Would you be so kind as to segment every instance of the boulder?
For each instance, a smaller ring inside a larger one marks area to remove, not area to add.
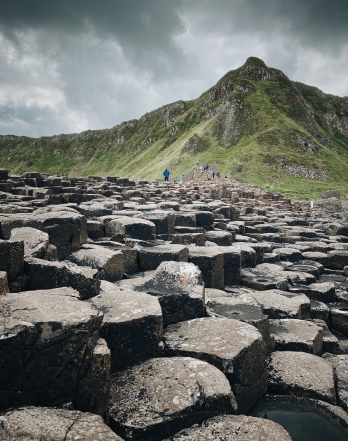
[[[138,256],[140,268],[145,271],[157,269],[160,264],[164,261],[188,262],[189,251],[187,247],[183,245],[167,244],[165,245],[160,245],[151,247],[143,248],[138,247]]]
[[[80,392],[78,383],[86,374],[91,363],[93,352],[102,320],[102,314],[90,304],[78,300],[78,293],[71,288],[61,288],[59,289],[22,292],[17,294],[13,293],[0,297],[0,408],[27,405],[54,406],[69,402],[77,403]]]
[[[73,441],[77,440],[90,441],[102,440],[105,441],[124,441],[117,435],[105,424],[100,416],[90,413],[43,407],[21,407],[21,408],[8,411],[1,416],[1,430],[0,435],[2,439],[13,441],[35,441],[39,440],[46,441]]]
[[[208,418],[223,413],[234,413],[236,409],[235,399],[228,382],[223,373],[213,366],[203,361],[188,357],[151,358],[150,359],[133,367],[113,375],[111,383],[110,418],[110,427],[117,433],[129,441],[145,440],[159,441],[166,437],[174,435],[177,431]]]
[[[283,427],[276,423],[267,419],[262,418],[258,418],[241,415],[236,416],[232,415],[224,415],[211,418],[205,421],[200,424],[196,424],[179,432],[173,437],[167,438],[162,441],[208,441],[219,440],[223,441],[227,440],[240,441],[289,441],[293,440]]]
[[[81,249],[71,254],[67,258],[68,260],[80,266],[86,266],[98,270],[99,274],[99,278],[114,282],[123,278],[124,268],[123,259],[124,261],[123,253],[120,251],[116,251],[108,249],[107,248],[93,245],[84,245]]]
[[[197,266],[201,271],[203,276],[203,280],[207,288],[211,288],[224,289],[224,258],[223,254],[219,249],[219,247],[200,248],[196,247],[189,247],[189,261]]]
[[[238,412],[243,413],[250,409],[267,390],[267,376],[265,366],[266,346],[261,335],[255,327],[237,320],[217,317],[206,317],[170,325],[165,331],[164,336],[165,353],[169,356],[192,356],[209,362],[225,373],[230,383],[238,404]]]
[[[158,299],[153,296],[140,292],[131,291],[131,289],[121,289],[109,282],[102,281],[99,295],[90,300],[92,304],[104,314],[100,335],[106,340],[111,352],[111,360],[112,372],[118,371],[144,360],[156,356],[163,337],[163,320],[161,308]]]
[[[275,340],[275,351],[298,351],[310,353],[317,355],[321,355],[323,347],[322,329],[313,323],[306,321],[294,319],[282,319],[278,320],[270,320],[270,330],[271,336],[273,336]]]
[[[30,256],[39,258],[43,258],[46,254],[49,243],[49,238],[48,234],[40,230],[29,227],[25,227],[21,228],[16,228],[12,229],[11,234],[10,241],[24,241],[24,257]]]
[[[162,309],[164,326],[182,321],[205,316],[204,302],[204,289],[202,285],[202,275],[200,270],[194,264],[185,262],[172,262],[170,261],[161,263],[155,272],[153,277],[141,284],[134,283],[134,289],[157,296]]]
[[[119,242],[124,242],[126,238],[138,239],[145,240],[151,240],[155,239],[156,229],[154,223],[144,219],[125,217],[120,217],[105,224],[105,232],[106,236],[111,237],[115,240]]]
[[[301,352],[283,351],[285,352],[275,352],[270,355],[267,362],[268,377],[269,379],[269,393],[280,395],[293,395],[306,397],[326,401],[336,405],[336,396],[334,378],[333,366],[331,362],[323,359],[312,354]]]

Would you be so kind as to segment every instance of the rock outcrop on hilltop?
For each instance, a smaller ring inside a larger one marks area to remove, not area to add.
[[[263,417],[267,411],[300,408],[319,415],[347,437],[348,294],[348,222],[343,211],[325,211],[325,205],[312,207],[308,202],[294,202],[280,194],[219,179],[201,184],[155,183],[112,177],[69,178],[36,173],[30,179],[30,185],[22,184],[23,176],[10,175],[2,169],[2,188],[22,190],[0,192],[0,439],[16,441],[46,439],[55,441],[74,440],[102,440],[150,441],[195,439],[212,440],[217,433],[238,440],[291,440],[285,429]],[[326,202],[340,195],[336,191],[322,195]]]

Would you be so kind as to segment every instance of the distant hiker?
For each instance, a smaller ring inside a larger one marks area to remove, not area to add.
[[[164,172],[163,171],[164,179],[165,181],[169,181],[169,177],[170,173],[166,168]]]
[[[220,178],[220,172],[217,172],[216,176],[218,177],[216,178]]]
[[[200,160],[198,159],[197,159],[197,164],[198,168],[200,164]]]
[[[184,176],[180,175],[179,180],[180,180],[180,184],[184,183],[183,182],[183,177]]]
[[[215,175],[215,171],[213,168],[211,171],[212,178],[214,179]]]

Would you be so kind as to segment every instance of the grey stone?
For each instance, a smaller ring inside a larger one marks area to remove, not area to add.
[[[67,258],[68,260],[80,266],[86,266],[97,270],[102,274],[100,278],[113,282],[123,278],[124,268],[124,259],[122,251],[116,251],[94,245],[84,245],[81,249],[71,254]]]
[[[202,317],[205,315],[204,302],[204,289],[202,285],[202,276],[201,272],[194,264],[185,262],[169,262],[162,262],[155,272],[153,277],[141,284],[133,283],[134,289],[157,296],[161,306],[163,315],[164,326],[186,320],[198,317]]]
[[[60,289],[22,292],[18,294],[13,293],[0,297],[0,408],[5,408],[13,406],[30,405],[52,406],[75,401],[79,382],[85,375],[90,364],[95,343],[102,320],[102,314],[90,304],[78,300],[78,294],[69,287]]]
[[[7,273],[8,281],[10,282],[14,280],[22,274],[24,269],[24,245],[23,241],[9,241],[0,239],[0,271],[3,271]]]
[[[251,294],[258,304],[262,307],[263,313],[267,315],[271,319],[293,318],[296,319],[308,319],[310,316],[310,301],[306,295],[302,294],[295,294],[274,289],[274,290],[255,291]]]
[[[140,219],[127,217],[121,217],[116,219],[112,220],[105,225],[105,232],[106,236],[111,237],[115,240],[120,242],[124,242],[125,238],[129,238],[145,240],[150,240],[155,239],[156,229],[154,223],[144,219]]]
[[[165,354],[172,356],[192,356],[209,362],[224,372],[229,380],[238,404],[238,412],[243,413],[250,409],[267,390],[267,379],[265,367],[266,346],[260,333],[255,327],[237,320],[213,317],[207,317],[174,324],[168,327],[164,334]]]
[[[345,303],[339,302],[335,302],[337,303],[332,303],[328,304],[329,309],[330,307],[331,317],[331,327],[341,333],[347,336],[348,338],[348,305]]]
[[[117,435],[105,424],[100,416],[89,413],[85,413],[60,409],[41,407],[21,407],[21,408],[8,411],[3,414],[0,429],[0,438],[11,441],[74,441],[78,440],[89,441],[124,441]]]
[[[298,351],[311,353],[315,355],[321,355],[323,347],[322,329],[313,323],[306,321],[294,319],[282,319],[278,320],[270,320],[270,330],[271,336],[273,336],[275,340],[275,351]]]
[[[16,228],[12,229],[11,234],[10,241],[24,241],[24,256],[30,256],[39,258],[43,258],[45,256],[48,246],[49,242],[49,238],[48,234],[42,231],[29,227],[25,227],[21,228]]]
[[[236,416],[228,415],[224,415],[211,418],[200,424],[196,424],[188,428],[181,431],[174,436],[166,439],[163,441],[213,441],[217,440],[226,441],[232,440],[237,441],[291,441],[292,439],[286,430],[278,424],[269,420],[261,418],[257,418],[241,415]]]
[[[119,288],[111,283],[103,281],[101,283],[100,295],[91,299],[91,303],[104,314],[103,323],[99,334],[106,340],[111,351],[112,371],[120,370],[139,362],[155,356],[158,350],[163,337],[163,322],[162,311],[158,299],[145,293],[132,291],[131,289]]]
[[[224,285],[224,258],[223,253],[218,249],[220,248],[216,246],[205,249],[194,247],[189,247],[189,261],[196,265],[201,271],[203,276],[203,280],[207,288],[212,288],[223,289]]]
[[[160,245],[152,247],[144,248],[138,248],[138,256],[140,268],[145,271],[157,269],[161,262],[166,261],[187,262],[188,260],[189,252],[188,248],[183,245],[168,244],[164,245]]]
[[[7,276],[7,273],[3,271],[0,271],[0,296],[6,295],[9,291]]]
[[[223,413],[234,413],[236,409],[236,403],[227,379],[224,374],[213,366],[203,361],[188,357],[173,357],[169,358],[154,358],[112,376],[110,408],[110,425],[112,429],[129,441],[144,440],[159,441],[166,437],[174,435],[178,431],[195,423],[199,423],[208,418]]]
[[[328,361],[309,353],[286,351],[284,352],[275,352],[270,355],[267,363],[268,365],[269,393],[280,395],[293,395],[306,397],[326,401],[336,405],[336,397],[333,368],[333,364]]]

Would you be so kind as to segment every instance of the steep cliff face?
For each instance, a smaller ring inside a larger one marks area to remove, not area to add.
[[[326,94],[314,87],[291,81],[283,72],[269,67],[261,60],[251,56],[240,68],[229,72],[210,89],[198,98],[189,102],[178,101],[146,114],[138,120],[128,121],[109,129],[33,139],[25,137],[0,136],[0,166],[15,172],[37,170],[44,172],[68,172],[72,174],[119,174],[151,179],[161,179],[163,168],[170,166],[173,176],[187,173],[199,158],[202,163],[218,163],[223,174],[234,173],[238,179],[278,189],[304,189],[309,186],[318,191],[329,185],[345,185],[348,160],[348,97],[342,98]]]

